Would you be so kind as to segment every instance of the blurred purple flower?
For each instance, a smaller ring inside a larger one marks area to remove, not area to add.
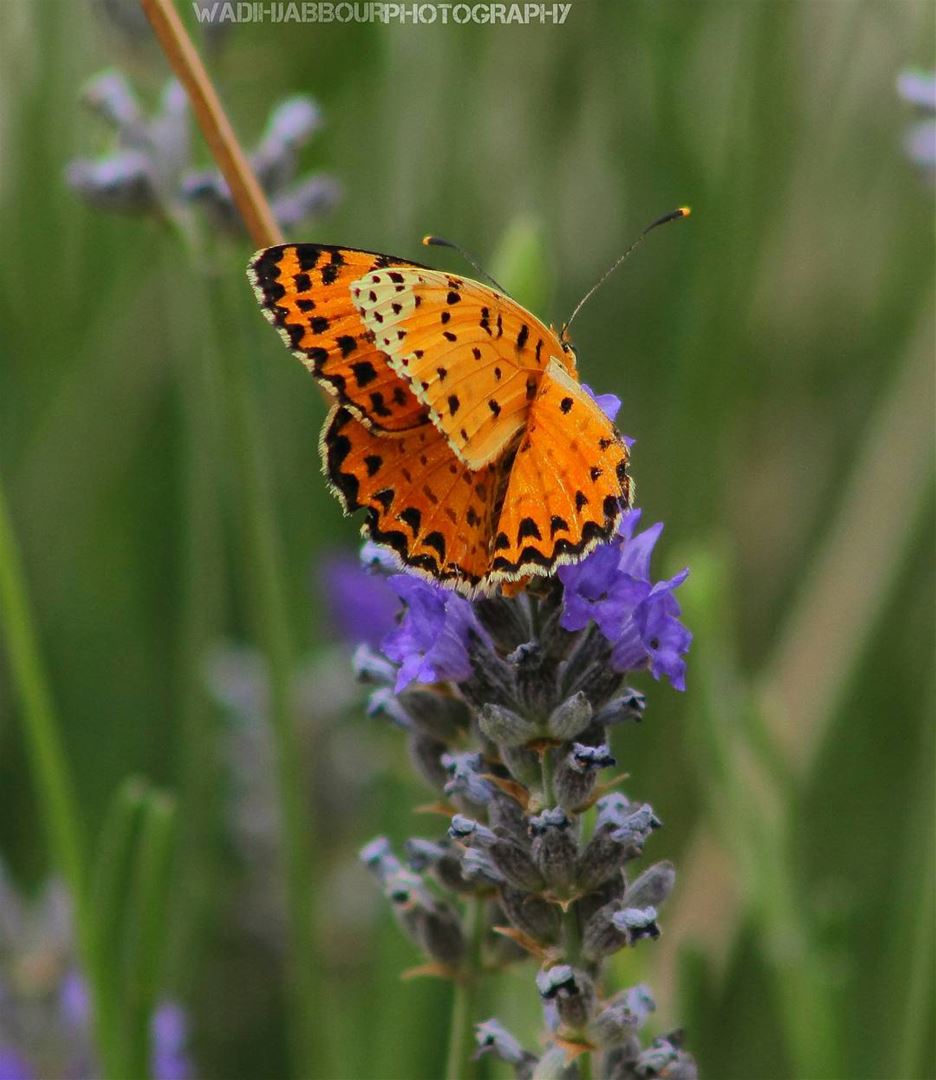
[[[69,896],[59,882],[50,882],[34,902],[25,902],[0,867],[0,1080],[28,1080],[55,1075],[76,1080],[98,1074],[92,1039],[90,1005],[87,984],[76,966]],[[186,1030],[184,1014],[178,1006],[167,1002],[158,1006],[151,1019],[152,1047],[151,1070],[155,1080],[187,1080],[194,1073],[186,1051]]]
[[[661,522],[638,534],[634,534],[642,512],[633,510],[624,514],[617,539],[599,548],[579,564],[561,567],[557,573],[564,588],[562,626],[569,631],[583,630],[592,620],[612,646],[612,666],[619,672],[633,671],[648,667],[656,680],[666,676],[677,690],[685,690],[685,656],[692,639],[691,633],[679,620],[681,609],[672,592],[689,576],[687,568],[667,581],[652,583],[650,576],[650,562],[653,549],[663,529]]]
[[[186,1047],[188,1036],[188,1025],[186,1015],[180,1007],[172,1003],[165,1003],[158,1007],[153,1015],[151,1024],[152,1046],[152,1072],[156,1080],[188,1080],[193,1075],[191,1062],[186,1053]]]
[[[319,565],[317,577],[325,599],[330,625],[335,635],[351,645],[364,643],[376,647],[394,627],[399,606],[398,595],[390,585],[386,576],[369,567],[363,550],[360,559],[347,553],[336,553],[325,556]]]
[[[898,75],[897,86],[898,95],[906,102],[918,108],[926,116],[908,128],[904,138],[904,147],[907,157],[917,165],[931,182],[936,182],[936,73],[908,70]]]
[[[490,646],[490,638],[479,622],[470,603],[454,592],[414,575],[398,574],[389,579],[389,585],[406,606],[400,625],[384,638],[381,647],[387,657],[400,665],[394,689],[399,692],[411,683],[459,682],[468,678],[472,672],[470,649],[473,639]]]
[[[29,1062],[13,1049],[0,1046],[0,1080],[34,1080],[36,1075]]]

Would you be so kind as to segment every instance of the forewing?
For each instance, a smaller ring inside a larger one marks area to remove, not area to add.
[[[398,433],[426,423],[427,411],[389,364],[387,354],[374,344],[374,337],[361,318],[351,298],[350,285],[366,273],[399,264],[393,257],[359,250],[311,244],[279,245],[256,252],[248,266],[248,275],[266,317],[275,326],[286,344],[329,392],[336,396],[356,417],[379,432]]]
[[[541,380],[528,422],[512,463],[492,547],[490,582],[514,580],[526,574],[546,574],[561,564],[575,562],[613,535],[623,510],[632,505],[633,485],[627,473],[628,449],[619,433],[587,392],[558,363],[551,363]]]
[[[376,345],[386,353],[394,370],[407,381],[415,396],[428,407],[431,421],[444,433],[456,455],[474,470],[498,459],[524,425],[541,376],[551,357],[565,356],[555,334],[515,302],[481,283],[430,269],[403,266],[371,269],[352,284],[351,295],[363,322],[373,333]]]

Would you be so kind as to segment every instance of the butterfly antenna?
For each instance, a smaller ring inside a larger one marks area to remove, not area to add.
[[[659,226],[678,219],[688,217],[691,211],[689,207],[680,207],[656,220],[644,229],[637,238],[623,253],[602,276],[599,280],[584,296],[579,302],[563,328],[563,332],[567,332],[573,321],[583,306],[599,289],[627,257],[633,253],[641,244],[648,234]]]
[[[445,247],[456,251],[484,278],[488,281],[500,292],[509,295],[505,289],[488,273],[481,267],[477,259],[460,246],[446,239],[431,235],[423,236],[422,242],[424,246],[434,246]]]

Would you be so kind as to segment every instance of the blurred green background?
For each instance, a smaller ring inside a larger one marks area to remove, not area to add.
[[[615,981],[648,980],[659,999],[658,1028],[683,1025],[706,1078],[934,1077],[933,902],[933,192],[900,148],[912,112],[894,92],[902,68],[934,66],[931,2],[576,0],[564,27],[237,26],[208,53],[208,62],[238,134],[252,145],[276,101],[300,91],[318,99],[327,123],[302,160],[339,178],[346,193],[337,211],[300,237],[427,259],[418,238],[431,231],[464,243],[544,318],[557,323],[647,221],[685,202],[694,216],[655,235],[582,312],[574,331],[584,380],[624,398],[618,424],[637,440],[632,463],[646,522],[665,520],[660,573],[690,563],[685,617],[696,633],[685,696],[649,681],[647,722],[615,746],[635,797],[650,799],[666,824],[651,855],[675,859],[681,878],[661,921],[665,936],[616,961]],[[150,219],[101,213],[78,200],[62,182],[67,161],[107,149],[107,129],[79,103],[82,85],[104,67],[120,66],[147,102],[155,101],[168,71],[153,42],[108,20],[105,4],[4,0],[0,6],[0,464],[87,831],[97,833],[114,792],[129,774],[145,777],[180,800],[162,984],[191,1011],[194,1055],[206,1078],[285,1075],[281,874],[272,833],[247,841],[229,822],[247,787],[259,801],[272,783],[270,754],[248,746],[260,674],[229,645],[258,646],[255,599],[265,574],[252,533],[257,498],[271,507],[289,637],[297,660],[312,828],[319,1075],[326,1077],[439,1077],[444,1057],[449,991],[428,980],[399,983],[399,971],[418,962],[355,856],[371,835],[434,835],[397,734],[366,719],[348,682],[315,568],[323,554],[355,544],[356,523],[344,520],[319,476],[316,442],[325,407],[313,383],[262,321],[243,273],[250,241],[223,240],[193,259],[174,233]],[[0,666],[0,854],[26,889],[51,869],[13,692]],[[534,1046],[538,1006],[529,967],[512,971],[484,1004]],[[242,444],[247,409],[264,455],[257,494]],[[466,269],[443,252],[436,264]]]

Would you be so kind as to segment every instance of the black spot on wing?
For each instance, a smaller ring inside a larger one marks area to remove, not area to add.
[[[540,540],[542,539],[540,531],[537,524],[533,518],[529,517],[525,517],[521,521],[518,528],[517,537],[517,544],[521,543],[524,538],[531,537]]]
[[[414,536],[417,536],[421,523],[421,514],[417,507],[407,507],[398,515],[399,519],[409,526]]]

